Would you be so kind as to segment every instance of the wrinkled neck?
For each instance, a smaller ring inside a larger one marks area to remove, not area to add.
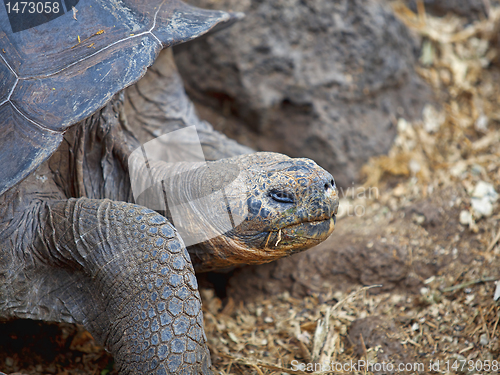
[[[167,163],[159,161],[145,162],[141,155],[137,155],[131,168],[132,189],[137,203],[165,214],[179,232],[187,247],[223,235],[237,226],[246,218],[247,211],[246,200],[246,181],[240,172],[236,164],[216,162],[188,163],[189,162]]]

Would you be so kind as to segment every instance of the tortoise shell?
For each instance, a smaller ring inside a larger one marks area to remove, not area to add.
[[[0,166],[0,195],[30,174],[55,151],[61,142],[66,129],[89,116],[102,107],[119,91],[139,80],[153,63],[161,49],[192,39],[236,20],[241,15],[200,9],[189,6],[178,0],[124,0],[120,1],[100,0],[56,0],[42,3],[46,8],[40,7],[41,1],[34,1],[35,7],[30,2],[23,8],[22,2],[14,1],[4,2],[4,7],[0,6]]]

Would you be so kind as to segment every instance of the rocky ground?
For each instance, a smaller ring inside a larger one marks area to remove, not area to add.
[[[341,213],[335,232],[325,243],[309,251],[271,264],[241,269],[224,276],[207,275],[201,281],[206,331],[214,365],[220,374],[287,374],[329,373],[327,367],[310,367],[313,363],[345,364],[362,360],[373,365],[368,368],[355,368],[360,373],[394,373],[399,363],[406,365],[406,373],[500,373],[500,305],[493,298],[500,293],[500,215],[498,195],[500,191],[500,92],[499,47],[500,9],[492,7],[475,21],[450,15],[443,18],[432,17],[420,4],[417,14],[397,2],[393,8],[400,19],[423,39],[418,72],[433,88],[439,101],[424,108],[422,122],[395,118],[398,134],[389,154],[371,159],[364,169],[364,184],[341,189]],[[9,373],[32,374],[112,374],[112,359],[82,328],[71,325],[18,321],[0,326],[0,370]]]

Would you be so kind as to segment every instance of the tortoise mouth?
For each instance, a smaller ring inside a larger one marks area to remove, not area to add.
[[[305,250],[318,244],[328,238],[335,228],[336,220],[336,215],[334,215],[330,218],[321,220],[303,222],[287,226],[282,228],[277,231],[270,231],[264,248],[273,249],[288,250],[291,252],[296,252]]]
[[[335,228],[336,218],[334,214],[332,217],[321,220],[309,221],[293,224],[274,231],[260,231],[257,236],[252,235],[239,237],[223,236],[216,237],[213,241],[207,243],[209,244],[210,252],[203,251],[199,262],[202,266],[198,267],[198,271],[205,271],[230,267],[235,265],[246,264],[258,264],[267,263],[308,249],[319,244],[328,238]]]
[[[309,221],[291,225],[283,228],[280,230],[285,234],[307,238],[316,239],[321,241],[327,238],[333,231],[335,227],[336,221],[336,216],[334,215],[330,218],[321,220]]]

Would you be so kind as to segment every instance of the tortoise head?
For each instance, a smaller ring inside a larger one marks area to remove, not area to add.
[[[210,217],[211,225],[219,229],[221,234],[189,248],[196,268],[204,271],[228,267],[240,264],[256,264],[265,263],[309,248],[318,244],[326,239],[334,229],[339,200],[334,180],[330,174],[310,159],[298,158],[294,159],[281,154],[262,152],[235,157],[214,162],[223,170],[232,170],[226,176],[238,173],[238,177],[224,188],[224,199],[211,203],[211,212],[216,214]],[[223,230],[224,212],[228,213],[233,227],[229,230]],[[209,178],[203,178],[208,184],[215,185]]]

